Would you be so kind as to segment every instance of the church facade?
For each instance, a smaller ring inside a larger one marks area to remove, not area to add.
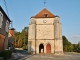
[[[31,20],[29,25],[28,36],[28,52],[31,53],[35,54],[44,53],[52,53],[56,55],[62,55],[63,53],[63,47],[62,32],[62,26],[60,22],[60,17],[58,16],[56,16],[50,12],[50,11],[45,8],[44,9],[40,11],[37,15],[31,17]]]

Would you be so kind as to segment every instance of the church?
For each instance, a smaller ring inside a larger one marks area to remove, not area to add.
[[[39,13],[34,16],[31,17],[28,31],[28,52],[33,54],[48,53],[52,53],[56,55],[63,55],[63,47],[62,32],[62,26],[60,22],[60,17],[55,15],[48,10],[49,9],[43,8],[45,9],[42,9]]]

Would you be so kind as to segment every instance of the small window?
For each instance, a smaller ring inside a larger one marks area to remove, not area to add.
[[[4,28],[6,28],[6,32],[8,32],[9,26],[9,21],[7,19],[6,23],[6,27]]]
[[[44,17],[48,17],[48,14],[44,14]]]
[[[2,28],[2,27],[3,15],[1,11],[0,12],[0,28]]]

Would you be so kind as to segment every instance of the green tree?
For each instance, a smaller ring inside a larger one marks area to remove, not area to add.
[[[21,36],[23,41],[23,45],[26,45],[28,41],[28,27],[24,27],[24,28],[21,33]]]
[[[77,52],[79,52],[80,54],[80,42],[78,42],[77,48]]]
[[[16,31],[15,32],[15,47],[18,47],[18,43],[19,37],[21,33]]]
[[[74,47],[73,46],[71,43],[68,47],[68,52],[73,52]]]
[[[23,44],[21,45],[23,45],[23,49],[27,49],[28,37],[28,27],[23,27],[25,28],[21,31],[21,35],[20,35],[22,39]]]
[[[26,46],[27,46],[28,40],[28,27],[24,27],[24,28],[21,32],[17,32],[16,30],[15,35],[15,44],[18,48],[19,44],[19,41],[21,38],[22,42],[21,40],[22,44],[22,47]],[[19,40],[19,38],[20,38],[20,39]],[[26,48],[27,47],[25,47],[25,48]]]
[[[67,38],[64,36],[62,36],[63,42],[63,51],[68,52],[72,52],[74,48],[71,42],[69,42]]]
[[[77,44],[73,44],[74,49],[72,50],[75,52],[77,52]]]

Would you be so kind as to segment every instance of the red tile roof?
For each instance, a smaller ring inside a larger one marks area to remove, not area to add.
[[[49,11],[45,8],[36,15],[31,17],[32,18],[53,18],[58,17],[60,16],[56,16]],[[45,14],[47,14],[47,17],[45,17]]]

